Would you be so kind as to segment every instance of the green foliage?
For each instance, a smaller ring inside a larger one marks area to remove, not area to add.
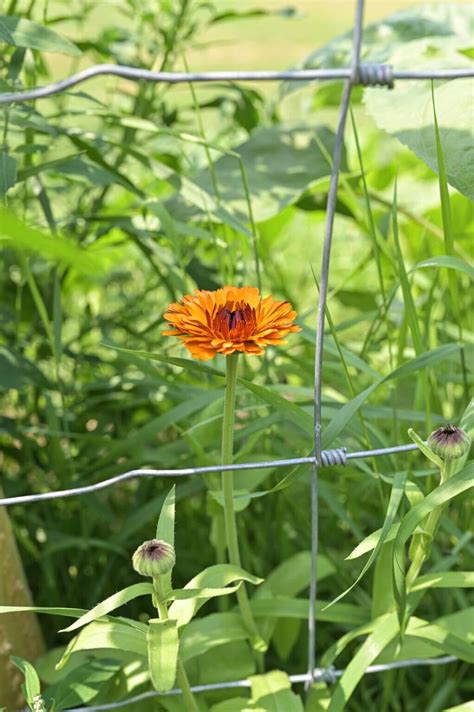
[[[293,303],[302,332],[261,358],[241,358],[238,384],[234,460],[238,463],[309,455],[313,446],[314,323],[325,214],[340,84],[306,85],[304,101],[299,99],[300,84],[281,83],[273,96],[257,85],[221,84],[179,88],[102,79],[44,101],[13,105],[2,112],[0,164],[0,234],[3,262],[0,280],[0,356],[2,483],[6,496],[86,485],[130,469],[214,466],[220,457],[225,364],[222,356],[209,363],[192,360],[177,340],[162,336],[165,306],[193,290],[262,283],[262,291]],[[472,385],[472,218],[468,81],[453,82],[398,82],[394,90],[356,89],[352,97],[353,131],[347,130],[336,214],[324,353],[322,417],[324,446],[362,450],[409,442],[409,428],[421,451],[350,461],[349,467],[320,470],[320,526],[317,616],[317,663],[346,669],[337,685],[315,684],[307,701],[307,711],[462,709],[473,691],[465,663],[472,662],[473,619],[469,596],[473,586],[470,488],[473,482],[472,463],[439,485],[436,463],[424,457],[426,436],[442,423],[453,422],[472,430],[469,390]],[[31,610],[41,613],[48,652],[40,661],[14,661],[23,672],[28,703],[41,692],[48,709],[122,701],[135,694],[181,685],[183,669],[191,685],[250,678],[250,690],[200,695],[200,706],[213,712],[303,710],[302,688],[290,686],[287,673],[306,671],[308,592],[310,577],[310,467],[235,472],[235,500],[243,567],[227,565],[216,517],[223,507],[217,475],[131,480],[98,493],[11,509],[10,513],[36,606],[0,605],[0,614]],[[244,12],[225,11],[209,3],[124,0],[97,24],[93,2],[38,4],[17,0],[0,20],[0,89],[6,92],[43,84],[68,74],[74,61],[122,63],[149,69],[177,70],[222,22],[238,25]],[[396,67],[470,67],[471,15],[467,7],[452,3],[408,9],[365,28],[363,61],[389,61]],[[176,547],[177,565],[159,586],[137,581],[131,566],[132,551],[154,534]],[[452,653],[457,663],[364,676],[369,664]],[[269,650],[256,660],[248,633],[234,603],[243,581],[248,584],[251,610]],[[313,52],[304,66],[347,66],[351,42],[348,34]],[[430,552],[412,581],[410,557],[422,541]],[[164,697],[139,707],[177,712],[182,700]],[[264,28],[265,12],[250,15]],[[74,621],[59,633],[62,616]],[[426,531],[434,512],[437,526]]]

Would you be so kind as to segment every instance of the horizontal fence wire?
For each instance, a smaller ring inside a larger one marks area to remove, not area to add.
[[[224,471],[231,471],[235,472],[248,470],[287,467],[305,465],[314,465],[316,461],[314,456],[235,464],[206,466],[193,468],[159,469],[142,468],[131,470],[96,483],[79,487],[62,490],[56,490],[36,494],[8,497],[0,499],[0,506],[9,506],[55,499],[59,499],[96,492],[131,479],[159,477],[169,478],[194,476]],[[414,444],[404,445],[349,453],[343,448],[321,451],[322,462],[321,467],[344,466],[351,460],[387,455],[417,450],[418,446]]]
[[[150,699],[167,696],[178,696],[182,694],[181,689],[177,688],[164,693],[153,691],[145,692],[122,701],[87,707],[71,708],[67,712],[103,712],[127,706],[133,703],[138,703]],[[411,659],[384,664],[377,664],[367,667],[366,673],[375,673],[388,671],[396,669],[449,664],[458,660],[455,656],[445,656],[437,658]],[[311,680],[333,684],[343,675],[344,670],[331,667],[325,668],[315,668],[311,674],[296,674],[288,676],[291,683],[296,684],[306,683]],[[251,688],[251,681],[247,679],[235,681],[191,686],[191,692],[196,693],[210,692],[228,689]]]
[[[75,496],[95,492],[131,479],[143,477],[184,477],[216,472],[312,465],[311,506],[311,533],[312,557],[308,626],[309,638],[308,673],[288,676],[292,683],[305,683],[306,687],[315,681],[335,682],[345,672],[332,667],[325,669],[315,668],[316,648],[316,619],[315,614],[318,540],[318,502],[317,481],[319,468],[343,465],[353,459],[374,457],[417,450],[417,446],[413,444],[348,453],[344,447],[331,450],[321,450],[321,381],[325,312],[333,224],[334,220],[342,143],[352,87],[357,85],[393,88],[395,80],[448,80],[474,77],[474,69],[460,68],[429,70],[398,70],[387,64],[360,63],[364,0],[357,0],[351,67],[275,71],[156,72],[129,66],[105,64],[96,65],[54,83],[24,91],[0,93],[0,105],[8,105],[50,97],[99,76],[109,75],[129,80],[171,84],[245,81],[291,81],[296,82],[345,80],[345,87],[341,104],[332,167],[331,183],[329,190],[322,264],[315,359],[314,421],[315,425],[314,455],[301,458],[190,468],[132,470],[96,483],[75,488],[0,499],[0,507]],[[450,655],[438,658],[416,659],[369,666],[365,671],[371,673],[406,667],[446,664],[458,660]],[[163,694],[156,692],[146,692],[127,700],[95,706],[76,708],[70,712],[96,712],[115,709]],[[249,679],[231,682],[196,686],[191,690],[199,692],[251,686]],[[165,694],[170,695],[182,694],[177,688]]]
[[[8,104],[44,98],[55,95],[96,77],[105,75],[114,76],[133,81],[145,81],[171,84],[245,81],[315,81],[348,80],[352,75],[352,68],[306,69],[279,71],[264,70],[252,71],[169,72],[157,72],[124,65],[99,64],[81,71],[57,82],[25,91],[0,93],[0,104]],[[392,86],[395,80],[447,80],[474,77],[474,71],[469,68],[461,68],[426,70],[396,70],[387,64],[360,64],[358,75],[353,79],[353,84],[370,85],[383,85]]]

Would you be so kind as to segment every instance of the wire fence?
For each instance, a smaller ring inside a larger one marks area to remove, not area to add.
[[[344,80],[344,88],[340,106],[328,196],[321,271],[315,347],[314,392],[314,456],[270,461],[163,470],[149,469],[132,470],[93,484],[69,489],[0,499],[0,507],[75,496],[96,492],[134,478],[149,477],[186,477],[214,472],[286,467],[308,464],[312,466],[311,485],[311,571],[308,624],[308,662],[307,673],[288,676],[293,684],[303,683],[307,688],[316,681],[335,683],[344,671],[333,668],[316,668],[316,619],[318,532],[318,473],[320,468],[346,465],[352,459],[368,458],[417,450],[417,445],[398,445],[391,447],[350,453],[344,448],[321,450],[322,420],[321,415],[322,373],[325,317],[334,219],[344,135],[352,88],[357,85],[393,88],[395,81],[418,80],[448,80],[474,77],[474,69],[398,70],[387,64],[365,64],[360,62],[363,28],[364,0],[357,0],[353,33],[351,66],[346,68],[272,71],[155,72],[131,67],[106,64],[96,65],[55,83],[25,91],[0,93],[0,105],[7,105],[49,97],[98,76],[111,75],[134,81],[145,81],[173,84],[183,83],[235,81],[316,81]],[[365,671],[370,673],[415,666],[448,664],[457,660],[453,655],[435,658],[415,659],[370,666]],[[70,712],[96,712],[115,709],[163,694],[172,695],[182,694],[180,689],[174,689],[167,693],[147,692],[120,702],[89,707],[76,708]],[[250,687],[249,679],[192,687],[193,692]]]

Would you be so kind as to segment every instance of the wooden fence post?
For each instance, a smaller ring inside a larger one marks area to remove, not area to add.
[[[36,615],[31,613],[0,614],[0,707],[4,706],[8,710],[19,710],[25,703],[21,692],[22,674],[10,661],[10,655],[17,655],[32,662],[44,652],[43,638]],[[0,507],[0,605],[10,605],[27,606],[32,605],[32,599],[10,522],[6,507]],[[0,487],[0,497],[4,496]]]

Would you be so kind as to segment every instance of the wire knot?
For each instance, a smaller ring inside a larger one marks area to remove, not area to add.
[[[390,89],[394,89],[393,66],[386,64],[382,64],[369,63],[359,65],[356,77],[356,83],[366,86],[386,86]]]
[[[340,465],[344,466],[347,465],[347,448],[341,447],[342,448],[323,450],[321,453],[321,467],[328,467]]]
[[[329,685],[334,685],[338,680],[339,675],[334,665],[331,665],[326,668],[316,668],[314,671],[314,679],[325,683]]]

